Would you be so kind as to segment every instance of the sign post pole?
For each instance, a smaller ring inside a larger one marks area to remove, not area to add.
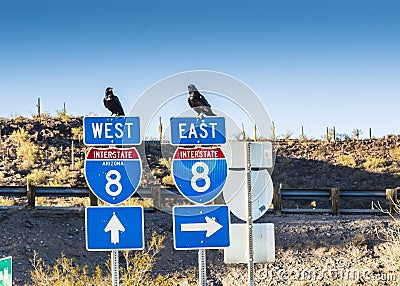
[[[198,266],[199,272],[199,281],[198,285],[201,286],[205,286],[207,285],[206,268],[206,250],[204,249],[200,249],[198,252],[198,260],[199,268]]]
[[[250,146],[249,142],[246,142],[246,167],[247,189],[247,220],[248,242],[248,286],[254,286],[254,261],[253,240],[253,229],[252,206],[252,196],[251,173],[251,161]]]
[[[171,145],[179,145],[173,156],[172,165],[172,172],[175,185],[182,195],[195,204],[205,205],[215,199],[222,191],[228,173],[227,162],[221,147],[201,147],[201,145],[218,145],[226,143],[225,128],[225,118],[221,117],[190,118],[186,117],[174,117],[170,119],[171,127]],[[189,249],[198,248],[198,286],[207,286],[206,267],[206,249],[230,246],[229,235],[229,209],[225,206],[212,206],[173,207],[174,221],[174,249]],[[181,145],[197,146],[183,149]]]
[[[85,179],[92,193],[107,204],[115,206],[129,199],[136,191],[141,181],[142,169],[140,157],[135,147],[125,148],[111,147],[117,145],[137,145],[141,144],[140,123],[139,117],[122,117],[85,117],[83,121],[84,144],[90,146],[109,146],[105,148],[93,147],[89,149],[85,161]],[[144,220],[142,207],[106,207],[92,206],[85,209],[86,247],[88,251],[99,251],[104,250],[111,251],[111,278],[112,286],[119,286],[119,260],[118,249],[125,250],[138,250],[144,248]],[[131,220],[133,214],[137,220]],[[120,236],[120,232],[124,232],[124,236]]]
[[[118,254],[118,250],[112,250],[111,253],[111,259],[112,259],[111,264],[112,270],[111,268],[112,276],[112,286],[119,286],[119,265]]]

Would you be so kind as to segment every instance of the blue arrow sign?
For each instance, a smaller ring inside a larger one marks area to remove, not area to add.
[[[206,117],[202,118],[196,117],[174,117],[170,119],[171,129],[171,145],[211,145],[224,144],[226,143],[225,126],[225,117],[216,117]]]
[[[141,143],[140,130],[140,121],[139,117],[84,117],[83,123],[84,141],[84,145],[137,145]]]
[[[195,203],[205,204],[216,198],[221,192],[226,180],[227,174],[227,162],[224,154],[221,148],[206,148],[202,147],[196,148],[179,148],[175,151],[172,162],[172,173],[175,184],[179,191],[189,200]]]
[[[176,250],[195,249],[216,249],[230,246],[229,227],[230,223],[229,208],[225,205],[208,205],[206,206],[177,206],[173,208],[173,218],[174,246]]]
[[[144,225],[143,208],[140,206],[104,207],[96,207],[87,207],[85,215],[86,233],[86,248],[90,251],[126,250],[136,250],[144,248]]]
[[[123,202],[128,199],[134,194],[140,183],[142,172],[141,160],[137,151],[134,147],[128,148],[97,148],[93,147],[89,149],[85,162],[85,177],[89,187],[96,196],[103,201],[110,204],[118,204]]]

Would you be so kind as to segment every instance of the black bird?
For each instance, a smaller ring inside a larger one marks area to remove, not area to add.
[[[197,115],[201,117],[204,115],[211,116],[218,116],[212,112],[211,106],[206,99],[197,89],[194,84],[189,84],[191,85],[188,85],[189,96],[188,100],[189,106],[195,110],[198,114]]]
[[[103,100],[104,105],[107,109],[111,111],[112,113],[111,115],[121,116],[125,116],[122,106],[117,96],[113,94],[113,88],[109,87],[107,87],[105,91],[105,96]]]

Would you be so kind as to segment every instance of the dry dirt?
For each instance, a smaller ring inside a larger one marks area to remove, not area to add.
[[[337,216],[325,215],[285,214],[279,215],[267,214],[256,222],[273,222],[275,227],[276,261],[272,263],[255,265],[255,285],[399,285],[400,275],[398,264],[394,263],[393,257],[398,254],[392,244],[379,240],[375,231],[386,232],[395,223],[391,217],[382,215],[341,215]],[[17,209],[2,209],[0,213],[0,257],[13,256],[13,267],[14,285],[22,285],[30,283],[31,260],[35,250],[45,262],[50,264],[63,253],[67,257],[74,258],[79,265],[103,265],[108,257],[108,252],[88,252],[85,248],[85,219],[84,210],[75,210],[43,209],[39,210]],[[173,249],[172,218],[170,214],[162,213],[145,213],[145,231],[147,240],[153,231],[166,236],[165,246],[159,254],[154,270],[155,274],[180,276],[186,269],[193,272],[197,265],[197,251],[177,251]],[[207,285],[247,285],[247,264],[224,264],[222,250],[207,250]]]

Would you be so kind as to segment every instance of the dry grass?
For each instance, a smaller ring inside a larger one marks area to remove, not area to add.
[[[336,162],[341,165],[347,167],[349,167],[354,168],[356,165],[356,161],[353,155],[343,155],[345,154],[341,155],[336,158]]]
[[[368,170],[376,170],[376,169],[385,167],[385,165],[387,161],[383,158],[368,157],[364,163],[363,162],[363,167]]]
[[[36,197],[36,206],[44,206],[65,207],[83,207],[90,206],[90,202],[89,198],[81,198],[73,197],[67,198],[47,197]]]
[[[14,206],[18,203],[17,202],[16,198],[12,198],[3,196],[0,196],[0,206]]]
[[[72,258],[68,258],[63,255],[54,262],[53,265],[46,264],[42,258],[38,257],[36,251],[31,261],[33,268],[31,272],[32,286],[46,285],[63,286],[95,286],[110,285],[112,277],[111,270],[111,261],[110,257],[105,263],[105,267],[98,266],[91,273],[87,265],[83,266],[77,265]],[[138,285],[147,285],[152,286],[158,285],[162,286],[179,285],[180,283],[179,279],[168,278],[161,275],[157,275],[153,276],[152,270],[154,265],[157,260],[157,256],[162,248],[165,237],[157,234],[153,233],[152,237],[144,250],[135,252],[123,251],[124,262],[119,269],[119,285],[123,286]]]

